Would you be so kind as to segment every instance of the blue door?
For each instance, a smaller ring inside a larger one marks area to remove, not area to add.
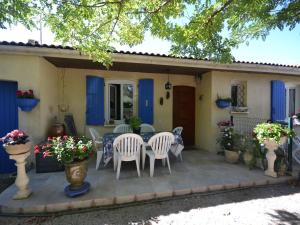
[[[0,81],[0,137],[2,137],[12,130],[17,129],[18,127],[18,111],[16,101],[17,82],[14,82]],[[0,173],[8,173],[15,172],[16,168],[13,160],[10,160],[8,155],[5,151],[2,146],[2,143],[0,143]]]

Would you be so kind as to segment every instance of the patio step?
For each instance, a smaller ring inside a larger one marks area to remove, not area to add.
[[[22,200],[18,200],[13,203],[15,204],[6,204],[2,202],[0,206],[0,214],[5,215],[19,215],[46,214],[52,213],[65,212],[71,213],[79,210],[100,207],[98,208],[114,207],[118,207],[123,204],[128,204],[135,202],[162,200],[165,198],[201,193],[211,193],[219,191],[240,189],[241,188],[247,188],[254,187],[284,183],[290,182],[297,179],[297,175],[293,176],[287,177],[282,177],[275,179],[266,177],[265,179],[240,182],[236,183],[221,184],[217,184],[205,186],[201,186],[189,188],[179,188],[171,190],[159,192],[145,193],[138,194],[134,195],[130,195],[101,198],[93,198],[89,199],[73,198],[68,199],[68,201],[49,204],[39,204],[33,201],[32,200],[32,204],[22,204]]]

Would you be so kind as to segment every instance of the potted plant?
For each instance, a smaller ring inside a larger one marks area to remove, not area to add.
[[[228,120],[224,120],[219,122],[218,121],[217,125],[221,132],[223,132],[226,128],[230,127],[234,126],[233,125],[232,121]]]
[[[1,138],[0,139],[4,144],[3,145],[7,153],[11,155],[16,155],[25,153],[30,151],[31,147],[31,143],[28,138],[28,135],[24,134],[26,133],[21,130],[17,130],[17,129],[12,131],[5,136]]]
[[[19,108],[23,111],[29,112],[30,111],[38,104],[39,100],[40,99],[36,99],[34,96],[33,90],[23,91],[19,90],[18,89],[16,94],[17,96],[17,104]]]
[[[231,105],[232,99],[228,97],[226,98],[220,97],[218,94],[217,96],[217,100],[215,101],[217,106],[217,107],[222,109],[227,108]]]
[[[220,143],[221,147],[224,151],[225,155],[225,160],[230,163],[237,163],[239,159],[239,144],[238,139],[240,138],[238,134],[234,133],[234,131],[232,127],[228,127],[230,128],[225,128],[220,139],[217,141]]]
[[[266,171],[265,172],[266,175],[274,177],[277,177],[277,173],[274,170],[274,165],[276,158],[275,150],[277,150],[279,146],[286,142],[286,138],[294,136],[294,132],[290,129],[282,126],[281,124],[275,123],[260,123],[262,124],[258,124],[254,129],[254,132],[259,143],[265,145],[265,146],[268,150],[266,156],[268,163],[268,167]]]
[[[140,134],[140,129],[141,129],[140,127],[141,123],[141,119],[139,118],[134,116],[135,117],[131,117],[129,120],[129,124],[132,129],[133,133]]]
[[[54,157],[60,162],[65,165],[65,171],[66,177],[70,185],[65,188],[66,195],[69,195],[69,191],[77,193],[76,191],[80,190],[84,187],[88,186],[87,189],[89,188],[89,184],[84,181],[87,174],[88,166],[88,158],[92,151],[92,147],[93,145],[91,140],[85,137],[80,137],[65,136],[59,137],[48,138],[48,143],[41,145],[35,145],[35,154],[41,153],[43,156],[43,158],[48,157]]]

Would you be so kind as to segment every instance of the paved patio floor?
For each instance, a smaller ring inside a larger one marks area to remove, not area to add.
[[[21,200],[12,200],[12,197],[17,190],[14,184],[0,194],[0,213],[7,214],[19,213],[17,214],[35,213],[56,212],[68,210],[113,205],[141,201],[194,193],[255,186],[285,182],[294,178],[290,177],[271,178],[264,175],[263,171],[258,169],[250,170],[244,165],[240,164],[229,164],[224,161],[224,157],[212,153],[196,150],[183,152],[183,162],[180,162],[175,159],[171,160],[171,165],[172,173],[170,176],[167,167],[161,167],[161,162],[157,160],[155,166],[154,177],[150,179],[149,172],[149,165],[147,164],[139,179],[134,164],[126,163],[121,170],[120,180],[116,180],[112,166],[96,171],[94,159],[90,161],[90,166],[86,180],[91,183],[91,190],[85,195],[75,198],[69,198],[65,196],[63,190],[67,183],[64,172],[47,173],[37,174],[34,170],[29,173],[30,181],[29,187],[33,192],[29,199]]]

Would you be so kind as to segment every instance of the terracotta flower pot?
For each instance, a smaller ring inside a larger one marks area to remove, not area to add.
[[[237,163],[239,159],[239,153],[235,151],[233,151],[225,150],[225,160],[230,163]]]
[[[27,142],[26,144],[8,145],[7,144],[3,145],[7,153],[11,155],[16,155],[25,153],[30,151],[31,147],[32,147],[32,143],[31,142]]]
[[[70,188],[72,189],[76,189],[80,188],[83,184],[88,170],[88,160],[84,160],[80,162],[71,163],[69,164],[65,164],[65,172],[67,180],[70,184]]]
[[[249,166],[251,163],[253,159],[253,154],[249,153],[250,152],[245,152],[243,155],[243,159],[246,165]]]

